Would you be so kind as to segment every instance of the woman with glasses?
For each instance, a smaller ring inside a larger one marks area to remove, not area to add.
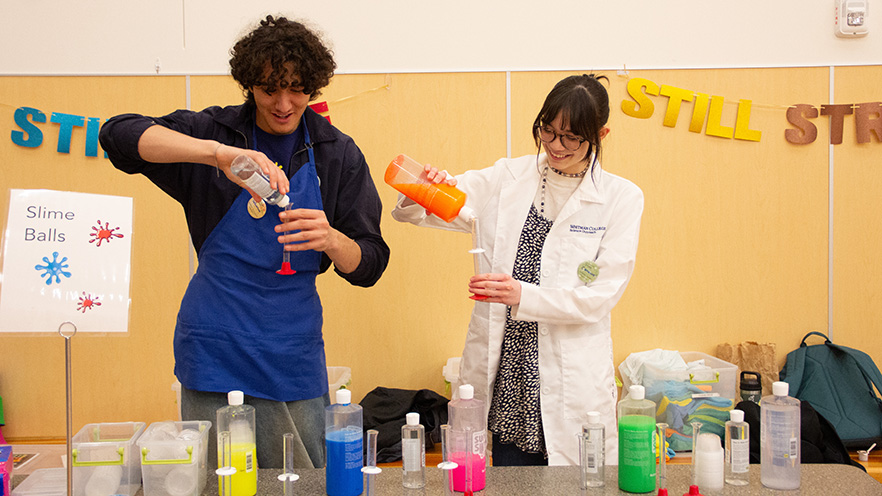
[[[601,169],[601,140],[608,134],[609,98],[597,75],[569,76],[558,83],[548,95],[531,128],[538,153],[514,159],[501,159],[489,168],[469,171],[455,178],[426,165],[429,179],[454,185],[467,194],[467,204],[477,215],[478,246],[485,250],[481,267],[488,272],[471,277],[468,290],[484,299],[475,304],[463,354],[459,381],[474,385],[476,398],[486,400],[494,465],[575,465],[579,463],[578,435],[589,411],[598,411],[606,428],[606,463],[617,463],[615,407],[617,400],[610,328],[610,312],[623,294],[634,268],[643,203],[643,192],[631,182]],[[434,227],[470,231],[469,221],[458,218],[448,225],[402,195],[392,215],[396,220]]]

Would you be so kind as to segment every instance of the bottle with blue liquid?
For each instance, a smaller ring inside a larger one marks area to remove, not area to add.
[[[363,412],[362,407],[356,404],[351,404],[351,392],[346,389],[336,390],[336,403],[326,408],[325,413],[326,469],[326,492],[328,496],[357,496],[363,493],[363,479],[361,470],[363,466]]]

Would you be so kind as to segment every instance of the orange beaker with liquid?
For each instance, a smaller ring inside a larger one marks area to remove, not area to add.
[[[429,181],[423,165],[403,154],[397,156],[388,166],[385,173],[385,182],[403,194],[446,222],[450,222],[458,216],[463,208],[466,200],[466,194],[458,189],[445,183],[434,183]]]

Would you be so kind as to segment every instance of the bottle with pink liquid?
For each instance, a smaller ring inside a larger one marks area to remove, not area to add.
[[[455,491],[463,492],[465,496],[471,496],[473,492],[483,490],[485,486],[486,458],[486,413],[483,401],[474,398],[474,388],[470,385],[463,385],[459,387],[459,398],[448,402],[448,421],[450,426],[449,435],[450,443],[449,454],[449,461],[457,463],[457,468],[452,470],[452,484]]]

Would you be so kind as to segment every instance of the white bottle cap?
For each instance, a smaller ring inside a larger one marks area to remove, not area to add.
[[[347,405],[351,403],[351,391],[347,389],[340,389],[336,391],[336,404]]]
[[[471,208],[467,206],[462,206],[458,214],[458,218],[460,218],[465,221],[469,222],[476,218],[475,211]]]
[[[419,413],[415,412],[411,412],[406,414],[406,421],[407,425],[414,426],[419,424]]]
[[[744,420],[744,412],[740,410],[736,409],[734,409],[730,411],[730,420],[736,422],[743,422]]]
[[[228,404],[235,406],[242,405],[244,401],[244,395],[242,391],[236,390],[228,392]]]
[[[277,206],[281,208],[285,208],[290,202],[290,200],[288,196],[287,195],[283,195],[281,199],[277,204]]]
[[[459,393],[460,399],[465,400],[470,400],[474,398],[474,389],[472,385],[468,384],[464,384],[459,387]]]
[[[591,424],[595,424],[600,422],[600,413],[596,411],[589,411],[591,412],[587,412],[587,422]]]
[[[637,400],[643,400],[645,397],[645,391],[644,386],[640,385],[631,385],[629,388],[630,399]]]
[[[772,391],[774,396],[788,396],[789,390],[789,383],[781,381],[773,383]]]

